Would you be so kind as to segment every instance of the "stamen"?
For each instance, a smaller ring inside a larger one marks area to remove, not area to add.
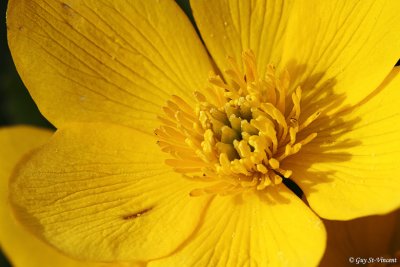
[[[155,130],[160,148],[173,157],[165,162],[179,173],[190,179],[212,183],[201,188],[195,188],[189,194],[196,197],[205,194],[227,195],[252,190],[260,191],[270,186],[276,186],[293,175],[291,170],[282,169],[284,159],[297,153],[317,136],[317,133],[312,133],[298,141],[298,134],[316,120],[321,113],[319,110],[300,122],[302,89],[298,87],[288,96],[290,81],[289,73],[285,71],[278,75],[273,65],[268,65],[265,75],[258,75],[256,57],[252,51],[246,51],[242,55],[244,73],[232,58],[227,58],[232,68],[226,71],[232,82],[228,84],[218,75],[209,77],[210,86],[207,94],[208,98],[196,90],[194,94],[197,104],[193,108],[181,98],[173,95],[164,108],[164,116],[159,118],[162,126]]]

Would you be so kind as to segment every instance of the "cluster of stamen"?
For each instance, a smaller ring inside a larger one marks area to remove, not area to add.
[[[247,190],[264,190],[267,186],[280,184],[284,178],[289,178],[293,171],[281,168],[282,162],[285,158],[298,152],[305,145],[316,137],[317,133],[311,133],[301,140],[297,140],[298,133],[304,129],[318,117],[321,112],[318,111],[300,123],[300,112],[301,90],[299,86],[291,94],[291,101],[288,102],[289,76],[286,71],[278,77],[273,66],[269,65],[264,76],[258,75],[255,57],[251,51],[247,51],[242,54],[244,69],[244,73],[240,71],[239,67],[233,59],[229,59],[232,69],[225,71],[232,81],[229,85],[218,76],[212,76],[209,80],[211,86],[207,92],[207,97],[199,92],[195,92],[197,103],[194,109],[179,96],[173,96],[164,108],[164,116],[159,118],[163,125],[155,131],[159,139],[158,144],[164,152],[170,153],[173,158],[166,161],[176,171],[191,179],[195,179],[213,183],[192,191],[191,195],[200,195],[205,193],[218,194],[230,194]]]

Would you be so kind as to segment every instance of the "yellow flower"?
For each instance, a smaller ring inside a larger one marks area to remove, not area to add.
[[[8,193],[8,182],[14,168],[18,161],[26,154],[30,151],[44,144],[50,138],[52,131],[26,126],[13,127],[0,129],[0,193],[0,242],[2,250],[6,253],[13,266],[18,267],[105,267],[117,266],[120,267],[133,265],[82,262],[69,258],[39,240],[20,225],[15,220],[12,216],[12,212],[7,199]]]
[[[396,267],[400,266],[400,209],[387,215],[375,216],[370,216],[347,221],[324,221],[327,231],[328,236],[327,243],[327,248],[320,265],[321,267],[346,266],[362,265],[372,267],[385,267],[387,266]]]
[[[48,143],[24,159],[14,173],[10,193],[16,217],[40,238],[71,256],[98,261],[139,261],[152,266],[316,266],[321,258],[325,247],[326,233],[319,217],[340,220],[390,212],[400,206],[397,170],[400,162],[399,115],[397,102],[400,92],[399,69],[393,67],[399,56],[400,38],[400,2],[395,0],[329,1],[317,5],[315,0],[271,1],[221,1],[191,0],[192,10],[207,51],[189,21],[175,3],[167,0],[131,1],[76,1],[16,0],[9,3],[7,22],[9,43],[17,69],[41,111],[58,129]],[[305,194],[309,207],[288,188],[296,183]]]

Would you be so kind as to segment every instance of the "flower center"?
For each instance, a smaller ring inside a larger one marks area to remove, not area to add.
[[[251,50],[242,53],[242,58],[245,71],[241,72],[234,60],[229,59],[232,69],[225,71],[232,81],[231,85],[226,83],[218,76],[214,76],[209,79],[208,98],[199,92],[195,92],[197,103],[193,108],[178,96],[172,96],[164,108],[164,116],[159,117],[162,124],[155,132],[159,139],[158,143],[163,151],[171,154],[172,158],[165,162],[186,177],[212,183],[202,188],[194,189],[190,194],[195,196],[207,193],[224,195],[249,190],[262,190],[269,186],[280,184],[282,180],[288,178],[292,175],[292,171],[281,167],[284,159],[298,152],[305,145],[314,139],[318,135],[313,132],[301,140],[297,140],[298,133],[304,129],[320,115],[318,111],[300,123],[300,114],[301,90],[299,86],[289,95],[289,76],[287,71],[278,77],[273,66],[269,65],[264,76],[258,76],[255,57]]]

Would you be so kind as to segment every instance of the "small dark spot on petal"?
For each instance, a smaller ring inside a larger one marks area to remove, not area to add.
[[[66,9],[70,9],[71,7],[67,4],[63,2],[61,4],[62,8]]]
[[[134,219],[139,217],[145,214],[146,213],[147,213],[153,209],[153,207],[151,207],[146,209],[145,209],[138,212],[122,216],[123,219],[126,220]]]

